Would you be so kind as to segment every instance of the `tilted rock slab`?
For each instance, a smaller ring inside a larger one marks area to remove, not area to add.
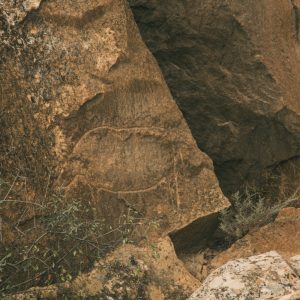
[[[260,173],[300,155],[300,100],[300,59],[299,28],[300,2],[296,0],[261,1],[195,0],[189,1],[129,0],[144,40],[158,61],[170,89],[185,117],[200,148],[213,159],[222,188],[229,193],[236,190],[246,180],[257,178]]]
[[[197,291],[193,293],[189,300],[200,300],[208,299],[212,300],[233,299],[272,299],[274,300],[287,295],[292,299],[292,295],[300,289],[300,279],[286,261],[275,251],[272,251],[267,253],[245,259],[241,259],[229,262],[224,265],[210,274],[201,287]]]
[[[161,233],[168,233],[183,227],[196,219],[216,213],[229,205],[219,187],[211,160],[199,150],[182,115],[173,100],[156,62],[142,41],[126,1],[120,0],[95,0],[91,1],[73,0],[53,1],[19,1],[17,5],[9,1],[1,2],[1,44],[0,77],[2,88],[1,106],[12,115],[3,122],[3,132],[12,131],[15,143],[21,140],[23,144],[13,148],[15,156],[6,158],[7,169],[15,166],[17,156],[19,170],[26,172],[34,167],[37,175],[50,168],[56,186],[63,187],[69,197],[91,203],[96,209],[96,213],[104,218],[105,222],[117,227],[121,217],[131,211],[139,212],[145,220],[157,220]],[[39,175],[32,184],[34,188],[44,187],[39,181],[43,176]],[[31,132],[32,127],[38,131],[38,137]]]

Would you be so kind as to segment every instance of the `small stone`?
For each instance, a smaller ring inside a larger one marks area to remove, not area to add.
[[[23,6],[26,12],[30,12],[30,11],[38,9],[40,5],[41,1],[42,0],[26,0],[23,4]]]

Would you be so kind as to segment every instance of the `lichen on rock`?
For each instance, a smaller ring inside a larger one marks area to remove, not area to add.
[[[189,300],[200,300],[209,299],[213,300],[232,299],[278,299],[283,296],[293,293],[300,289],[300,279],[286,261],[275,251],[266,253],[244,259],[240,259],[228,262],[224,265],[210,274],[199,289],[193,293]]]

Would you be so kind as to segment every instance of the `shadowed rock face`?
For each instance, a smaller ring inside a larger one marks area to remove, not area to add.
[[[299,1],[268,1],[224,1],[198,0],[188,1],[129,0],[144,40],[157,60],[174,97],[185,117],[200,148],[213,159],[218,177],[224,191],[231,192],[237,189],[246,180],[257,178],[262,171],[269,169],[284,161],[299,156],[300,85],[299,70]]]
[[[154,59],[143,43],[126,2],[121,0],[65,1],[43,1],[29,12],[21,5],[14,7],[2,3],[1,60],[1,83],[5,88],[2,99],[4,108],[2,118],[4,123],[8,110],[25,129],[25,143],[31,158],[41,161],[34,166],[41,173],[51,170],[54,186],[62,186],[69,197],[92,203],[98,214],[116,227],[120,218],[130,210],[138,212],[145,220],[157,220],[160,225],[160,233],[169,233],[185,226],[196,219],[219,211],[229,205],[220,190],[209,158],[199,150],[181,114],[171,96]],[[22,158],[22,144],[13,155],[20,157],[16,167],[12,158],[10,168],[17,167],[26,173],[30,166],[27,162],[27,151]],[[38,139],[32,144],[28,143],[33,135],[26,127],[39,129]],[[18,141],[22,132],[17,128],[11,137]],[[28,113],[23,115],[17,112],[24,107]],[[3,164],[1,172],[7,171],[8,166]],[[39,146],[46,151],[35,153]],[[8,142],[2,146],[6,150],[9,146]],[[38,189],[33,181],[32,188]],[[10,125],[6,130],[12,130]]]

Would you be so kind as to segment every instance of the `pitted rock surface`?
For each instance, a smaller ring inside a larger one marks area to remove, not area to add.
[[[284,296],[294,293],[300,289],[300,279],[286,261],[275,251],[271,251],[257,256],[252,256],[246,259],[241,259],[229,262],[224,265],[210,274],[201,287],[197,291],[193,293],[189,300],[201,300],[208,299],[212,300],[235,299],[278,299]]]
[[[42,1],[43,0],[18,0],[14,1],[8,0],[1,0],[0,2],[1,20],[6,22],[8,25],[13,27],[19,23],[24,20],[24,19],[30,11],[38,9]],[[0,27],[0,31],[1,31],[5,28]]]

